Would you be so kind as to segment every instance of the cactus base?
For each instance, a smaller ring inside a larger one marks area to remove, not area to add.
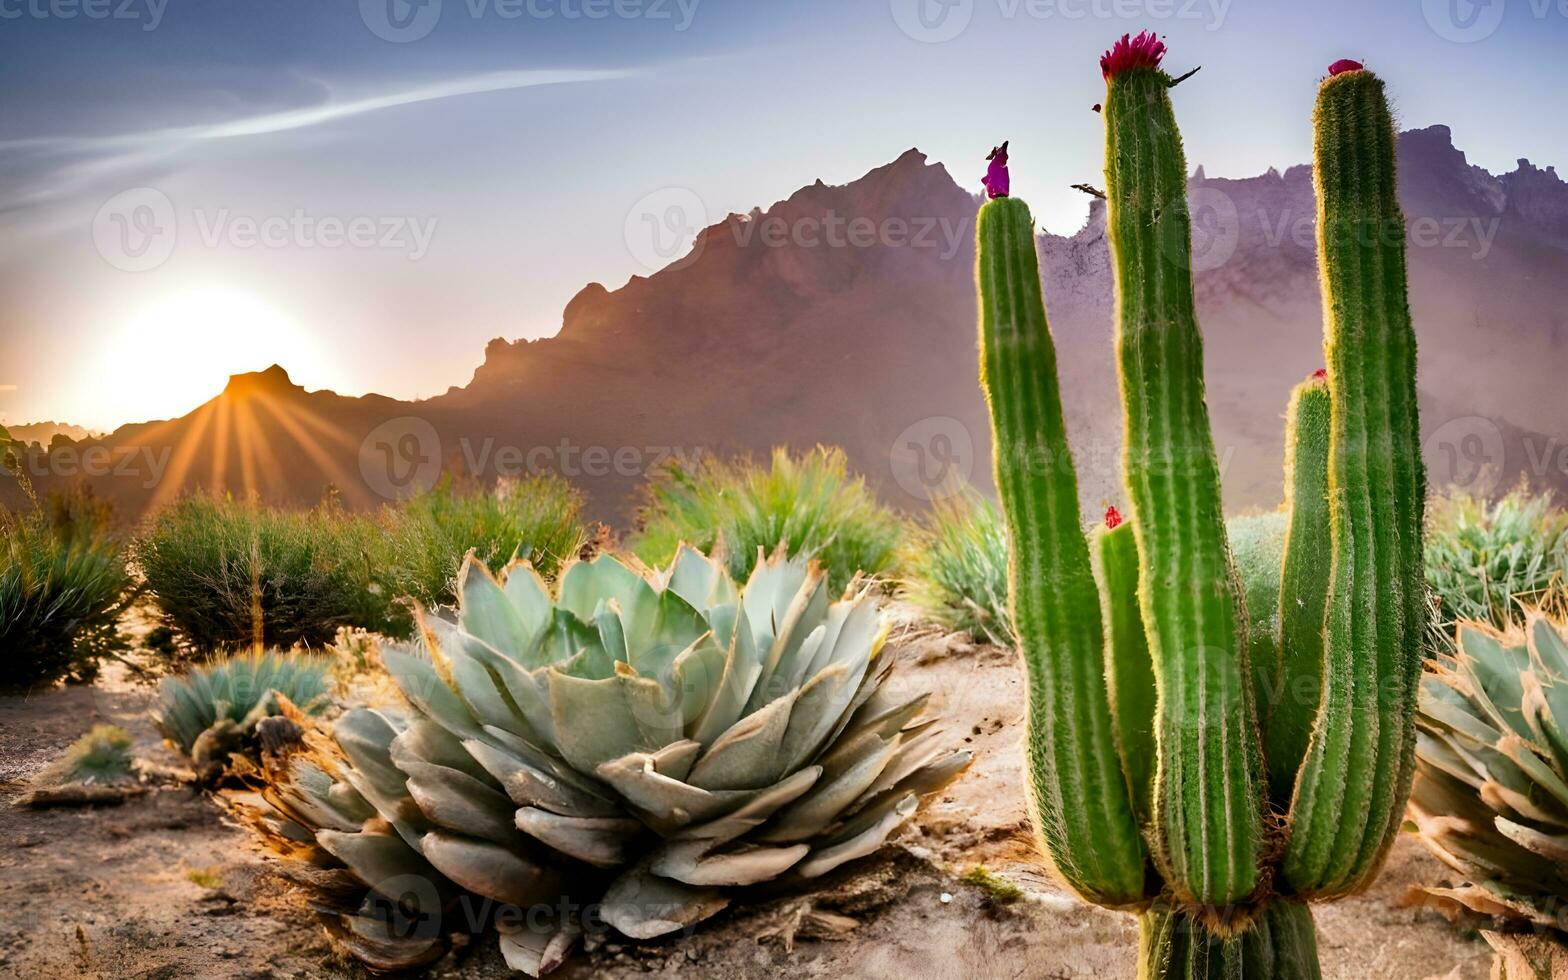
[[[1213,931],[1192,914],[1161,904],[1139,915],[1140,944],[1137,977],[1145,980],[1321,980],[1312,914],[1304,903],[1277,899],[1241,933],[1227,937]]]

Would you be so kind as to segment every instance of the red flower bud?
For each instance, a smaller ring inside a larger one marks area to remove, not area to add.
[[[1340,59],[1331,64],[1328,69],[1328,75],[1333,76],[1343,73],[1354,71],[1364,70],[1364,65],[1357,61],[1349,59]]]
[[[1125,71],[1141,67],[1158,68],[1161,60],[1167,49],[1152,31],[1142,31],[1135,37],[1125,34],[1099,59],[1103,76],[1108,80]]]
[[[1106,526],[1108,530],[1113,530],[1119,526],[1123,521],[1122,515],[1115,506],[1110,506],[1107,510],[1104,518]]]

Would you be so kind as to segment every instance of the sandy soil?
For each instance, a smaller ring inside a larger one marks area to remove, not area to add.
[[[809,894],[789,894],[727,911],[688,936],[650,944],[608,943],[573,960],[559,975],[570,978],[647,976],[661,977],[770,978],[778,975],[893,978],[1054,978],[1131,976],[1136,930],[1131,917],[1082,905],[1050,882],[1036,850],[1021,799],[1022,685],[1008,652],[929,637],[900,645],[904,664],[892,682],[936,690],[953,737],[976,751],[976,764],[941,798],[931,802],[898,845],[831,878]],[[137,757],[156,765],[178,765],[147,719],[152,691],[113,669],[94,686],[0,701],[0,977],[360,977],[363,971],[337,962],[305,907],[209,799],[185,787],[165,786],[117,807],[32,812],[10,806],[31,777],[93,723],[112,721],[133,733]],[[1412,840],[1401,839],[1377,885],[1366,895],[1317,909],[1323,970],[1328,978],[1485,978],[1490,951],[1432,914],[1395,905],[1407,885],[1443,879],[1443,869]],[[493,940],[481,939],[436,964],[432,976],[505,977]],[[1024,890],[1024,900],[1000,906],[984,891],[957,878],[980,863]]]

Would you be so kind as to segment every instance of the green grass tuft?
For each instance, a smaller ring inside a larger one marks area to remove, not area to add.
[[[1008,647],[1015,642],[1008,606],[1006,527],[994,505],[975,491],[967,490],[934,502],[930,512],[909,530],[901,551],[902,597],[920,609],[929,620],[949,631],[967,631],[974,639]]]
[[[119,540],[110,529],[107,514],[83,492],[51,496],[46,502],[19,513],[0,508],[0,689],[23,689],[64,679],[83,682],[95,675],[99,660],[126,647],[118,628],[119,613],[128,599],[132,584],[124,564]]]
[[[776,448],[766,469],[745,458],[729,460],[709,457],[692,467],[672,463],[647,483],[639,513],[639,530],[630,549],[645,563],[658,567],[670,561],[682,541],[706,552],[722,552],[731,575],[739,582],[748,578],[760,550],[770,553],[782,543],[790,555],[806,555],[819,561],[827,572],[832,589],[843,589],[857,571],[875,575],[891,569],[902,532],[902,521],[877,501],[860,476],[851,476],[841,449],[819,447],[797,456]]]

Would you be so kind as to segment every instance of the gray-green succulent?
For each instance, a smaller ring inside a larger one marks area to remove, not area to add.
[[[922,717],[929,695],[884,685],[893,665],[882,652],[887,630],[870,591],[854,587],[834,602],[821,567],[778,555],[759,562],[742,590],[719,563],[683,546],[667,570],[654,573],[608,555],[568,566],[553,590],[524,562],[496,577],[474,560],[462,569],[456,616],[420,614],[421,643],[387,648],[381,658],[409,705],[405,710],[356,710],[336,721],[332,739],[312,739],[313,750],[268,761],[270,811],[251,814],[276,848],[305,862],[298,876],[346,897],[330,927],[360,959],[381,968],[417,965],[440,951],[430,932],[402,935],[387,903],[414,904],[421,920],[448,913],[466,895],[544,913],[494,919],[508,964],[536,975],[555,967],[592,922],[576,910],[591,904],[605,923],[626,936],[645,939],[687,928],[727,906],[731,889],[790,876],[813,878],[876,849],[913,814],[920,798],[945,786],[970,760],[945,748],[939,730]]]

